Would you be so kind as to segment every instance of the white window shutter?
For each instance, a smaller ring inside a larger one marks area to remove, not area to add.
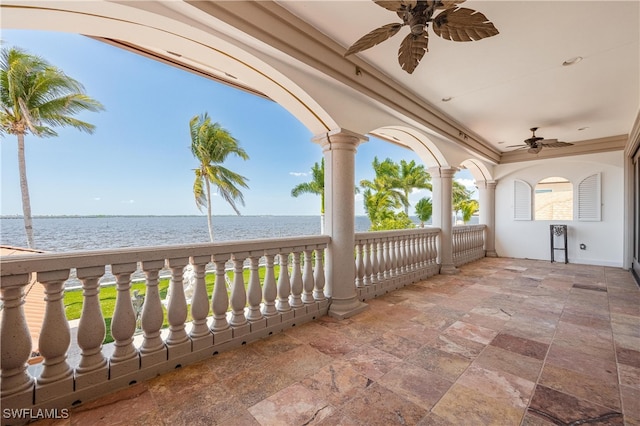
[[[532,195],[531,186],[526,182],[516,179],[514,182],[514,220],[531,220],[532,214]]]
[[[577,216],[577,220],[582,221],[601,221],[601,174],[598,173],[587,177],[578,184]]]

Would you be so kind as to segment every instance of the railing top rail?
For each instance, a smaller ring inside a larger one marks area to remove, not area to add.
[[[394,237],[400,237],[413,235],[420,234],[440,234],[440,228],[430,227],[426,227],[424,228],[418,228],[398,230],[380,231],[373,231],[358,233],[355,234],[355,240],[357,241],[361,240],[382,239]]]
[[[20,274],[76,268],[119,264],[166,259],[186,258],[198,256],[226,256],[235,253],[248,253],[255,255],[263,251],[281,249],[307,248],[326,245],[330,242],[330,237],[326,235],[246,240],[215,243],[204,243],[164,246],[142,247],[132,247],[103,250],[93,250],[58,253],[40,253],[24,255],[0,256],[0,276],[5,277]]]
[[[472,225],[456,225],[452,227],[452,232],[456,233],[463,232],[471,230],[482,229],[486,228],[486,224],[476,224]]]

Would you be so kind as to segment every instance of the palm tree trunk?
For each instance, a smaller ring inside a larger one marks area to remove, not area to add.
[[[26,173],[25,149],[24,142],[24,133],[17,133],[18,145],[18,162],[19,168],[20,184],[22,199],[23,215],[28,247],[30,248],[34,248],[34,240],[31,209],[29,192]]]
[[[407,201],[407,203],[404,207],[404,211],[408,218],[409,216],[409,191],[404,191],[404,194]]]
[[[207,194],[207,220],[210,239],[210,243],[214,241],[212,218],[211,197],[210,184],[208,179],[205,179],[206,188]]]

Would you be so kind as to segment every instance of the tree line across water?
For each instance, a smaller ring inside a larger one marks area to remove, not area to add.
[[[103,105],[86,94],[82,84],[42,58],[14,47],[2,48],[0,62],[0,133],[16,135],[18,146],[18,164],[26,240],[29,248],[35,247],[24,147],[26,134],[31,134],[38,137],[56,137],[55,127],[71,127],[92,134],[96,126],[74,117],[84,111],[98,112],[104,110]],[[209,237],[213,241],[211,193],[213,189],[240,215],[238,204],[244,205],[243,188],[248,189],[248,179],[224,166],[226,159],[232,155],[248,161],[249,156],[237,140],[219,123],[213,122],[206,112],[192,118],[189,123],[190,149],[198,164],[194,170],[195,178],[192,190],[199,210],[206,208]],[[402,160],[398,163],[388,158],[382,161],[376,157],[372,164],[375,175],[374,180],[363,180],[353,189],[355,193],[362,192],[365,211],[371,222],[371,230],[405,229],[416,226],[409,217],[410,209],[409,195],[415,190],[432,190],[431,179],[424,166]],[[311,181],[299,184],[292,189],[291,196],[297,197],[303,194],[315,194],[321,196],[321,233],[324,233],[324,158],[311,169]],[[460,212],[466,223],[478,209],[478,202],[472,198],[472,192],[454,180],[453,185],[453,208],[457,216]],[[415,213],[423,226],[432,216],[432,200],[425,196],[414,205]]]

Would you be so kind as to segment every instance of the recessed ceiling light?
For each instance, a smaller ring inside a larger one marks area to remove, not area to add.
[[[562,65],[565,66],[570,66],[576,64],[582,60],[584,58],[580,56],[575,56],[577,57],[574,57],[564,61]]]
[[[442,102],[448,102],[452,100],[452,97],[444,97],[440,100],[442,100]]]
[[[587,126],[583,127],[576,129],[579,131],[583,131],[589,129],[589,127]]]

